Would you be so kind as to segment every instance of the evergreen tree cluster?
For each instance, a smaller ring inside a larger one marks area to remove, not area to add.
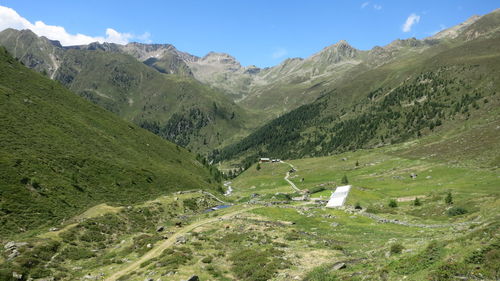
[[[476,66],[461,66],[445,66],[432,71],[423,72],[395,87],[379,88],[368,93],[364,99],[347,110],[338,108],[333,94],[324,96],[312,103],[300,107],[270,122],[239,142],[213,153],[212,157],[218,161],[243,157],[244,162],[255,162],[261,155],[272,155],[283,159],[325,155],[381,145],[402,142],[434,130],[446,121],[458,118],[468,118],[472,109],[478,109],[481,105],[477,101],[488,95],[485,88],[473,85]]]
[[[142,120],[139,124],[139,126],[153,133],[184,147],[189,144],[191,136],[210,123],[214,119],[210,116],[209,116],[197,108],[191,108],[186,114],[174,113],[166,124],[162,125],[157,121]]]

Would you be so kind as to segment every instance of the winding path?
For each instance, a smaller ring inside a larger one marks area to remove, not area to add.
[[[284,180],[288,182],[294,191],[299,192],[301,192],[302,191],[298,188],[297,187],[290,179],[289,181],[290,172],[287,172],[284,178]],[[289,165],[291,168],[295,170],[295,168],[292,164],[282,161],[281,162],[281,163]]]
[[[226,219],[232,216],[258,208],[261,206],[251,206],[227,214],[220,217],[213,217],[201,220],[188,225],[181,229],[166,240],[156,245],[148,252],[135,261],[106,278],[105,281],[114,281],[125,275],[130,273],[140,268],[140,265],[144,262],[159,256],[166,249],[175,244],[177,238],[203,225],[215,222],[221,219]]]

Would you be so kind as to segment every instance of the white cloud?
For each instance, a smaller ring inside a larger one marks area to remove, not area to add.
[[[403,24],[402,29],[403,32],[407,32],[411,31],[412,26],[416,24],[420,21],[420,16],[413,13],[405,20],[407,21]]]
[[[378,4],[374,4],[370,7],[373,7],[374,10],[381,10],[382,8],[382,6]],[[361,9],[363,9],[369,6],[370,4],[370,2],[368,1],[361,4]]]
[[[278,59],[283,57],[287,55],[288,53],[288,51],[286,49],[282,48],[276,48],[276,50],[271,54],[273,55],[271,55],[273,59]]]
[[[150,38],[151,34],[148,32],[146,32],[141,35],[135,36],[136,39],[145,43],[152,43],[152,40]]]
[[[121,44],[126,44],[132,39],[138,39],[142,41],[149,41],[150,34],[146,33],[138,36],[128,33],[121,33],[111,28],[106,28],[106,37],[100,36],[94,37],[78,33],[76,34],[69,34],[63,26],[48,25],[41,21],[37,21],[33,24],[25,18],[21,16],[14,10],[4,6],[0,6],[0,31],[9,28],[20,29],[29,29],[39,36],[44,36],[52,40],[56,40],[60,41],[62,45],[68,46],[73,45],[79,45],[88,44],[94,42],[107,42]]]

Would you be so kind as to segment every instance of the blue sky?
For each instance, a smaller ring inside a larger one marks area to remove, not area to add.
[[[376,45],[385,45],[398,38],[424,38],[439,30],[461,23],[474,14],[484,14],[500,7],[499,1],[444,0],[396,1],[314,1],[230,0],[136,1],[92,0],[64,1],[48,0],[40,1],[0,0],[0,6],[7,7],[16,12],[24,26],[40,21],[36,26],[39,30],[65,38],[70,42],[94,39],[123,43],[134,41],[174,44],[179,50],[202,56],[210,51],[223,52],[233,55],[244,65],[254,64],[261,67],[276,65],[288,57],[306,57],[342,39],[359,49],[369,49]],[[8,16],[2,15],[5,10],[0,10],[0,29],[13,25],[21,25],[20,20],[7,11]],[[50,26],[63,27],[67,35],[59,35],[61,30]],[[82,34],[77,38],[69,35]]]

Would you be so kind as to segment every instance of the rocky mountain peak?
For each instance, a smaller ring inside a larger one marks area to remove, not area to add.
[[[457,37],[461,34],[463,30],[471,25],[481,18],[482,17],[478,15],[474,15],[470,17],[470,18],[463,22],[450,28],[441,31],[437,33],[430,38],[435,39],[444,39],[446,38],[453,39]]]
[[[210,52],[200,60],[206,63],[210,63],[228,65],[237,65],[241,67],[240,63],[232,56],[226,53]]]
[[[342,47],[350,47],[352,48],[349,43],[345,40],[339,40],[338,42],[333,45],[333,46]]]
[[[245,67],[244,73],[251,74],[258,74],[261,70],[260,68],[254,65],[249,65],[251,66]]]
[[[388,49],[405,47],[417,47],[423,44],[422,43],[422,42],[414,37],[410,37],[412,38],[404,39],[397,39],[393,41],[384,48]]]
[[[344,40],[340,40],[340,41],[323,49],[323,50],[310,57],[309,60],[317,61],[321,62],[330,63],[337,63],[345,59],[351,59],[356,57],[358,53],[358,50],[351,46],[348,42]]]

